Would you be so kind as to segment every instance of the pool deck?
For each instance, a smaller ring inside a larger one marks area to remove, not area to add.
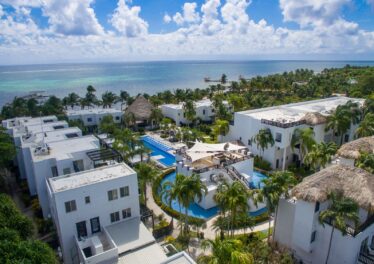
[[[156,215],[164,214],[166,220],[170,222],[171,221],[171,217],[164,212],[155,202],[153,198],[152,192],[152,188],[149,184],[147,187],[147,205],[154,213]],[[218,233],[214,230],[213,224],[218,215],[206,221],[207,225],[207,229],[203,229],[204,235],[205,238],[210,239],[214,239]],[[254,232],[267,230],[269,228],[269,224],[267,221],[256,226],[252,229],[254,230],[247,229],[245,232],[243,229],[237,230],[233,233],[236,235],[243,234],[248,234]],[[179,234],[179,229],[175,228],[173,232],[173,236],[175,237]],[[271,222],[271,226],[273,226],[273,219]],[[174,219],[174,221],[178,222],[178,220]],[[177,226],[177,224],[174,225]]]
[[[168,146],[174,149],[179,149],[186,146],[184,143],[178,142],[173,143],[168,141],[168,140],[161,138],[159,134],[152,132],[146,132],[146,136],[147,135],[160,142],[167,146]],[[173,154],[172,152],[169,153]]]

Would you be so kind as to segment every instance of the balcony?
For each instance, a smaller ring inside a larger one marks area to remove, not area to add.
[[[374,214],[373,214],[364,222],[358,226],[356,227],[351,226],[347,225],[346,232],[353,237],[355,237],[362,232],[367,228],[373,224],[374,222]],[[332,225],[331,222],[331,220],[326,220],[325,222],[330,225]]]
[[[76,237],[76,242],[78,250],[79,260],[80,258],[81,263],[88,264],[94,264],[117,259],[118,257],[118,249],[105,228],[102,228],[103,231],[86,238],[80,240],[80,242]]]

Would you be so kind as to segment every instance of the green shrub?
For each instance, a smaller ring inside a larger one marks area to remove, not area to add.
[[[265,171],[271,171],[271,164],[267,161],[263,159],[263,158],[259,156],[255,156],[254,159],[254,167],[258,168]]]

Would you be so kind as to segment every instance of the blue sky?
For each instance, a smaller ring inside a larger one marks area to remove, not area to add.
[[[305,59],[311,58],[354,59],[374,59],[374,0],[191,0],[64,0],[0,0],[0,60],[6,64],[82,61],[118,61],[128,60],[233,58],[254,59],[286,58]]]

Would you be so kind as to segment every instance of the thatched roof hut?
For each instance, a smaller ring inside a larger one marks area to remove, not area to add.
[[[332,191],[338,191],[342,192],[344,196],[353,199],[360,207],[370,211],[374,211],[374,175],[362,169],[343,165],[333,165],[314,174],[308,177],[304,178],[302,182],[292,189],[292,195],[299,199],[309,202],[323,202],[327,200],[328,194]]]
[[[305,120],[307,125],[315,125],[322,124],[327,122],[327,120],[326,116],[322,115],[321,113],[315,112],[307,112],[301,119],[301,120]]]
[[[152,111],[154,107],[145,97],[140,95],[135,100],[131,105],[126,108],[125,114],[130,113],[134,114],[136,121],[147,121],[150,119]]]
[[[369,136],[371,137],[364,137],[347,143],[341,146],[337,153],[340,156],[344,158],[351,159],[358,159],[360,156],[360,152],[373,153],[374,153],[374,136]]]

